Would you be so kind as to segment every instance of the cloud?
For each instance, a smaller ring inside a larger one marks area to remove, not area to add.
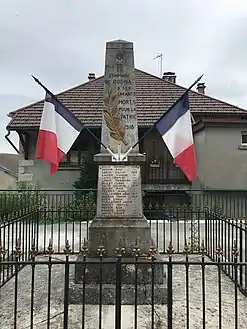
[[[247,80],[244,70],[247,56],[246,36],[247,20],[247,2],[238,0],[208,0],[203,2],[195,0],[180,1],[146,0],[97,0],[87,1],[75,0],[71,1],[63,0],[5,0],[0,12],[0,119],[0,130],[4,132],[4,127],[9,120],[6,116],[8,112],[34,100],[42,99],[44,94],[42,89],[31,80],[31,74],[35,75],[55,93],[86,81],[89,72],[95,72],[97,76],[103,74],[104,68],[105,42],[114,39],[126,39],[134,42],[135,50],[135,65],[139,68],[159,76],[159,62],[152,59],[159,52],[163,52],[163,71],[176,71],[178,83],[188,87],[201,73],[205,73],[206,90],[208,94],[246,108],[247,98],[246,94]],[[4,141],[4,133],[0,137],[0,147],[9,148]]]

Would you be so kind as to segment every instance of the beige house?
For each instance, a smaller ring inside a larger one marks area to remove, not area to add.
[[[10,188],[15,189],[17,186],[18,177],[18,173],[19,155],[17,154],[11,154],[1,153],[0,156],[0,190],[5,190]]]
[[[194,119],[193,129],[199,175],[198,179],[191,184],[182,173],[179,168],[174,165],[170,154],[160,136],[155,130],[146,136],[140,145],[140,153],[146,153],[147,160],[142,169],[142,177],[143,189],[155,192],[162,191],[199,189],[204,190],[210,189],[231,191],[236,190],[247,191],[247,111],[238,107],[206,95],[204,83],[198,83],[197,90],[189,91],[190,109]],[[63,159],[56,174],[50,177],[48,164],[34,158],[37,137],[43,106],[43,100],[9,113],[11,120],[7,126],[8,134],[12,131],[16,131],[20,138],[20,146],[19,181],[27,181],[31,183],[39,182],[43,189],[64,190],[72,188],[80,174],[83,158],[92,159],[94,154],[100,153],[100,145],[84,129],[67,155]],[[136,81],[136,106],[138,121],[139,138],[143,135],[166,110],[183,94],[186,89],[177,84],[175,74],[171,72],[165,72],[162,79],[140,70],[135,69]],[[104,76],[96,78],[91,72],[88,81],[57,95],[58,99],[63,103],[100,139],[101,133],[103,98]]]

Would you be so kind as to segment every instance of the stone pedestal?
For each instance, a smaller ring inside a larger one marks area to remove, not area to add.
[[[125,247],[125,256],[131,257],[132,255],[134,246],[137,245],[140,249],[142,254],[148,254],[149,247],[152,245],[150,228],[145,217],[141,219],[94,219],[91,224],[89,230],[89,243],[88,248],[90,257],[98,257],[97,249],[101,245],[103,245],[105,249],[105,255],[108,257],[113,257],[115,254],[115,250],[119,245]]]
[[[152,290],[152,285],[149,284],[145,285],[140,285],[135,286],[133,284],[129,285],[123,285],[121,291],[121,305],[151,305],[154,300],[154,304],[163,305],[167,304],[167,289],[165,285],[157,284]],[[83,299],[83,295],[85,291],[85,304],[89,304],[96,305],[100,304],[100,295],[101,297],[101,305],[115,305],[116,295],[116,289],[115,285],[111,284],[104,284],[100,291],[100,286],[95,284],[87,285],[84,290],[83,284],[78,284],[72,283],[70,287],[70,304],[81,304]],[[153,293],[153,299],[152,298]]]
[[[157,263],[159,257],[158,256],[152,266],[152,261],[148,259],[141,259],[141,263],[135,262],[135,258],[131,258],[123,257],[121,267],[122,284],[128,285],[135,284],[135,279],[138,285],[141,284],[145,285],[153,283],[164,284],[164,273],[162,264]],[[100,284],[101,281],[103,284],[116,284],[116,269],[117,263],[116,258],[106,257],[101,260],[93,258],[87,260],[86,270],[84,272],[85,266],[83,263],[83,256],[78,256],[78,260],[82,262],[81,264],[76,264],[75,277],[75,283],[83,283],[83,279],[86,284],[93,284],[91,283]],[[135,277],[136,273],[137,270],[137,277]]]
[[[141,178],[141,165],[145,160],[145,156],[139,153],[139,145],[134,145],[138,140],[138,128],[136,112],[136,99],[133,43],[121,40],[106,43],[106,50],[104,100],[101,139],[104,145],[108,146],[116,157],[114,157],[102,146],[101,153],[96,155],[94,159],[99,164],[97,206],[97,213],[89,228],[88,255],[89,256],[86,271],[83,264],[77,264],[75,270],[75,281],[71,284],[70,297],[70,303],[80,303],[84,292],[88,303],[98,303],[100,290],[102,294],[102,303],[110,304],[114,302],[115,286],[117,276],[116,269],[115,249],[120,246],[126,250],[122,261],[127,260],[133,265],[121,265],[121,281],[122,303],[131,304],[136,302],[133,291],[138,291],[138,304],[148,303],[154,290],[155,303],[166,303],[166,287],[164,283],[164,272],[162,264],[156,264],[153,272],[150,260],[146,260],[144,265],[138,265],[136,281],[136,267],[132,249],[137,245],[142,256],[147,258],[151,244],[151,228],[143,214]],[[104,247],[104,257],[102,262],[99,261],[98,249],[100,245]],[[122,155],[130,150],[127,157],[121,160]],[[77,260],[82,260],[80,255]],[[155,256],[157,262],[159,257]],[[109,264],[112,260],[113,264]]]
[[[125,248],[125,255],[131,257],[134,246],[138,245],[142,252],[147,254],[151,245],[151,231],[150,226],[143,214],[142,194],[141,185],[141,165],[145,160],[145,156],[141,154],[133,154],[128,158],[128,162],[112,162],[111,156],[102,153],[95,156],[95,161],[99,162],[98,188],[97,201],[97,213],[89,228],[89,257],[98,257],[97,250],[100,244],[105,247],[106,256],[111,257],[115,254],[114,250],[120,245]]]
[[[84,293],[86,303],[93,304],[98,304],[101,298],[102,304],[110,305],[115,304],[116,292],[118,280],[121,280],[121,304],[133,304],[144,305],[151,304],[153,299],[155,304],[166,304],[167,300],[167,289],[163,266],[163,265],[158,262],[159,257],[158,254],[154,262],[149,259],[140,259],[142,264],[138,264],[134,258],[129,258],[123,257],[121,265],[121,279],[119,277],[119,273],[117,269],[118,263],[115,258],[106,257],[101,260],[95,258],[87,259],[86,267],[83,262],[83,256],[79,256],[77,259],[83,263],[76,264],[75,274],[76,272],[75,280],[70,287],[70,304],[80,304]]]

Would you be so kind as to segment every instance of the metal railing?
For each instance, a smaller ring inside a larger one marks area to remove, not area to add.
[[[247,262],[247,222],[243,219],[235,219],[227,218],[218,212],[212,212],[207,208],[202,209],[198,207],[195,211],[193,207],[187,205],[172,207],[173,206],[165,207],[154,205],[147,203],[144,209],[144,213],[147,218],[151,228],[151,235],[154,243],[160,254],[166,254],[167,243],[172,243],[175,254],[183,254],[186,244],[189,248],[190,253],[196,254],[200,253],[199,241],[204,241],[208,256],[215,262],[215,250],[222,249],[222,260],[225,262],[233,262],[232,250],[234,246],[233,241],[236,241],[236,246],[238,250],[240,262]],[[68,239],[71,243],[71,253],[76,254],[80,253],[84,240],[88,240],[89,232],[89,226],[95,214],[95,210],[92,205],[91,200],[88,204],[88,197],[80,197],[80,200],[84,200],[80,208],[72,195],[66,195],[66,203],[68,200],[70,207],[59,207],[54,201],[54,195],[48,196],[49,202],[44,203],[42,207],[32,211],[28,214],[10,218],[0,223],[0,247],[5,250],[5,255],[6,259],[12,259],[14,250],[17,244],[22,251],[22,260],[28,260],[30,256],[29,252],[31,247],[31,243],[35,243],[35,246],[39,254],[44,254],[49,243],[53,243],[53,249],[55,254],[62,254]],[[247,267],[242,267],[238,272],[239,280],[239,284],[244,287],[247,280]],[[231,278],[235,277],[231,266],[225,266],[221,269]],[[4,284],[14,273],[14,268],[10,268],[5,271],[4,280]],[[59,199],[64,205],[65,199],[65,195],[62,194]],[[57,194],[55,200],[57,201]]]
[[[179,167],[177,167],[171,162],[167,162],[160,160],[155,160],[150,162],[150,161],[145,163],[142,167],[142,180],[143,184],[166,184],[171,183],[176,184],[176,183],[180,184],[182,183],[189,184],[188,180]]]
[[[0,253],[4,253],[4,260],[15,260],[16,248],[22,251],[20,260],[21,258],[22,262],[30,259],[30,250],[33,243],[37,249],[38,248],[39,232],[39,212],[36,210],[24,215],[13,216],[11,220],[5,221],[0,222]],[[15,267],[11,266],[1,268],[2,275],[2,279],[0,279],[0,286],[5,283],[10,279],[11,279],[15,272]]]
[[[107,321],[111,321],[111,328],[119,329],[129,327],[136,329],[141,325],[151,329],[181,327],[182,323],[188,328],[204,328],[208,326],[217,329],[246,327],[247,322],[246,311],[247,301],[239,292],[239,282],[238,273],[247,263],[238,263],[238,250],[234,247],[232,251],[233,257],[233,262],[223,262],[220,250],[216,251],[216,261],[209,261],[203,244],[201,248],[201,255],[194,260],[189,254],[187,245],[185,247],[183,259],[176,259],[173,248],[169,244],[167,254],[162,260],[156,261],[154,254],[155,250],[151,250],[148,262],[150,270],[149,280],[142,284],[137,281],[139,270],[147,261],[143,259],[136,253],[137,249],[133,250],[134,261],[125,260],[122,253],[117,252],[115,259],[109,261],[100,256],[96,263],[100,266],[98,281],[92,284],[96,286],[97,298],[91,306],[88,302],[92,297],[88,292],[87,271],[93,263],[87,257],[86,247],[82,253],[82,260],[74,259],[70,252],[70,247],[68,242],[64,251],[65,255],[59,258],[53,255],[53,248],[51,244],[47,247],[47,257],[38,256],[34,244],[31,249],[31,258],[28,262],[21,260],[21,250],[16,247],[14,260],[6,261],[2,252],[0,256],[0,269],[11,266],[16,269],[14,279],[0,289],[2,298],[0,316],[2,317],[1,324],[4,328],[10,327],[16,329],[27,327],[34,328],[40,325],[49,328],[56,323],[57,327],[62,328],[76,327],[80,328],[93,327],[104,328]],[[81,297],[79,305],[74,303],[70,296],[71,282],[76,264],[83,267],[83,277],[80,283],[81,291]],[[128,264],[134,268],[134,280],[132,286],[133,298],[130,306],[126,305],[123,295],[125,288],[123,272]],[[166,275],[163,285],[167,288],[165,299],[157,303],[155,276],[157,267],[163,265]],[[113,287],[113,296],[109,296],[104,281],[104,267],[114,266],[115,270],[115,275]],[[233,271],[233,283],[230,285],[222,271],[223,266],[230,266]],[[147,287],[151,287],[145,300],[141,303],[139,297],[141,289],[147,291]],[[104,315],[108,303],[107,314],[107,320]],[[18,271],[19,267],[25,267],[22,271]],[[108,298],[115,300],[107,303]]]
[[[158,216],[163,216],[164,211],[169,212],[169,210],[178,207],[182,210],[183,206],[191,206],[194,210],[199,209],[203,210],[205,207],[215,212],[220,212],[227,217],[247,219],[247,191],[203,190],[197,190],[189,189],[179,190],[179,185],[177,190],[171,190],[151,192],[147,190],[143,190],[143,197],[144,209],[150,214],[154,213]],[[22,190],[0,191],[0,220],[6,219],[16,214],[23,214],[28,213],[34,209],[44,208],[48,211],[53,211],[58,210],[73,214],[77,211],[78,214],[85,212],[81,215],[85,216],[85,213],[91,211],[91,205],[95,212],[96,206],[97,190],[86,190],[36,190],[32,191]]]
[[[238,303],[240,296],[247,295],[247,224],[245,210],[247,205],[245,192],[217,192],[187,190],[183,192],[179,191],[156,195],[144,193],[144,213],[150,224],[153,241],[161,256],[167,277],[167,312],[159,313],[153,297],[149,298],[149,310],[148,328],[158,328],[162,321],[166,322],[168,328],[172,328],[174,323],[174,307],[176,307],[176,293],[176,286],[181,284],[176,276],[180,270],[180,278],[184,276],[184,320],[188,328],[193,325],[195,309],[189,306],[200,295],[201,300],[200,315],[202,320],[201,327],[205,328],[209,315],[207,305],[207,286],[211,284],[213,272],[214,286],[217,290],[216,297],[218,321],[214,324],[213,328],[225,328],[224,321],[229,311],[224,310],[223,298],[228,294],[225,273],[232,281],[227,283],[233,287],[231,295],[232,305],[231,326],[237,328],[239,324],[245,324],[244,312],[240,311],[245,302]],[[71,277],[68,273],[74,273],[74,267],[78,262],[86,269],[91,261],[85,257],[81,263],[74,257],[85,252],[85,242],[88,238],[89,226],[95,215],[96,207],[96,191],[81,190],[77,191],[34,191],[32,196],[26,193],[12,193],[9,200],[5,193],[0,196],[2,208],[0,212],[0,294],[8,300],[8,286],[12,286],[11,290],[14,294],[13,315],[11,327],[22,328],[20,322],[21,316],[17,299],[22,296],[23,275],[29,278],[30,290],[25,292],[29,299],[31,307],[28,311],[31,329],[39,322],[38,312],[33,305],[39,302],[39,294],[41,288],[36,288],[41,276],[45,278],[44,288],[47,303],[46,308],[47,312],[41,321],[47,326],[58,317],[62,327],[73,326],[73,319],[70,315],[68,294]],[[120,328],[123,322],[121,292],[123,283],[116,283],[118,300],[115,306],[115,328]],[[57,296],[62,308],[58,313],[52,314],[53,282],[61,280],[61,287],[57,287],[58,291],[63,291],[63,296]],[[103,299],[98,302],[99,308],[97,323],[92,326],[103,327]],[[82,312],[81,328],[85,328],[87,324],[86,299],[81,304]],[[134,301],[133,328],[137,328],[138,317],[139,301]],[[121,258],[120,266],[117,257],[115,266],[119,266],[117,278],[121,278],[121,271],[127,259]],[[136,268],[141,265],[142,259],[138,257],[129,263]],[[200,292],[193,290],[195,284],[200,284]],[[103,281],[99,279],[99,290],[103,289]],[[153,261],[151,265],[151,274],[157,262]],[[197,281],[192,283],[194,275],[198,276]],[[14,207],[12,212],[10,204],[12,199]],[[140,286],[134,281],[135,290]],[[104,260],[104,266],[110,265]],[[27,318],[25,323],[29,326]]]
[[[49,222],[43,212],[36,211],[29,214],[0,224],[0,245],[5,251],[6,258],[11,259],[17,243],[24,252],[21,259],[28,260],[31,243],[35,240],[35,245],[40,254],[44,253],[50,240],[53,242],[54,253],[58,254],[62,253],[67,240],[71,240],[71,250],[73,254],[78,254],[81,250],[84,239],[88,240],[89,227],[91,220],[87,219],[79,222],[71,220],[64,221],[63,217],[61,216],[53,220],[57,212],[49,212]],[[233,241],[236,241],[239,254],[239,260],[247,263],[247,224],[242,221],[228,219],[214,213],[203,212],[189,213],[190,208],[185,214],[189,217],[196,216],[196,222],[198,223],[197,240],[204,240],[208,255],[211,259],[215,260],[214,251],[220,247],[223,251],[222,258],[227,262],[231,262],[233,258],[232,253]],[[171,242],[176,253],[183,253],[186,242],[189,245],[191,254],[201,252],[193,242],[191,219],[183,220],[185,210],[181,213],[177,213],[177,208],[174,212],[176,216],[175,219],[171,218],[160,220],[150,218],[151,233],[154,243],[161,254],[165,254],[167,243]],[[226,265],[223,269],[231,277],[234,275]],[[240,284],[246,275],[240,271]],[[247,273],[247,268],[244,272]],[[11,273],[6,276],[9,277]]]
[[[234,261],[234,251],[236,251],[238,258],[240,262],[247,262],[247,221],[242,219],[229,219],[221,215],[216,213],[206,212],[205,227],[205,245],[209,258],[216,261],[216,256],[215,251],[221,254],[221,258],[225,263],[230,263]],[[238,269],[238,280],[240,287],[245,287],[246,290],[247,282],[247,267],[245,266]],[[229,277],[233,279],[235,277],[234,270],[230,265],[224,265],[222,269]]]

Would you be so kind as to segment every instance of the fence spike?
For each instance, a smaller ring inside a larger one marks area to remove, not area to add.
[[[159,205],[160,204],[156,203],[155,208],[157,210],[159,210]]]
[[[170,255],[172,255],[173,254],[175,250],[174,250],[172,245],[172,241],[170,241],[170,242],[167,249],[167,253]]]
[[[234,256],[234,260],[235,258],[236,260],[239,255],[239,252],[237,247],[237,243],[235,239],[234,241],[232,251],[232,255]]]
[[[85,257],[88,252],[88,245],[86,240],[85,237],[83,243],[81,247],[81,252],[84,257]]]
[[[219,259],[222,254],[223,254],[222,249],[220,246],[218,248],[217,246],[215,253],[218,259]]]
[[[119,243],[119,247],[115,248],[115,252],[117,257],[119,258],[123,257],[123,256],[125,253],[125,248],[124,248],[122,243],[122,239],[120,237]]]
[[[100,258],[102,258],[106,252],[105,248],[104,248],[103,244],[100,244],[97,250],[97,254],[98,253]]]
[[[189,248],[190,250],[188,243],[187,244],[187,239],[185,239],[185,244],[183,253],[186,254],[187,257],[189,253]]]
[[[154,257],[157,252],[157,250],[155,246],[153,244],[152,246],[150,246],[149,251],[149,255],[151,258],[155,258]]]
[[[0,262],[3,258],[4,260],[5,252],[5,251],[3,247],[2,246],[1,244],[0,247]]]
[[[122,258],[124,256],[125,252],[125,248],[120,246],[116,248],[115,249],[115,253],[117,257],[118,258]]]
[[[71,248],[68,240],[66,240],[65,249],[64,247],[64,252],[67,256],[68,255],[71,253]]]
[[[162,210],[166,211],[167,210],[167,206],[164,202],[162,205]]]
[[[32,239],[31,250],[30,251],[31,257],[35,257],[37,253],[35,245],[35,241],[36,240]]]
[[[136,258],[140,257],[141,253],[140,249],[137,242],[137,238],[136,241],[135,245],[132,250],[132,253],[135,258]]]
[[[21,254],[21,249],[20,245],[21,247],[20,239],[18,239],[16,243],[15,252],[16,259],[19,259]]]
[[[204,240],[202,240],[201,247],[201,251],[202,257],[205,257],[206,253],[206,249],[204,244]]]
[[[49,255],[53,254],[54,250],[53,251],[52,241],[53,240],[49,239],[49,244],[47,248],[47,251],[46,251]]]

